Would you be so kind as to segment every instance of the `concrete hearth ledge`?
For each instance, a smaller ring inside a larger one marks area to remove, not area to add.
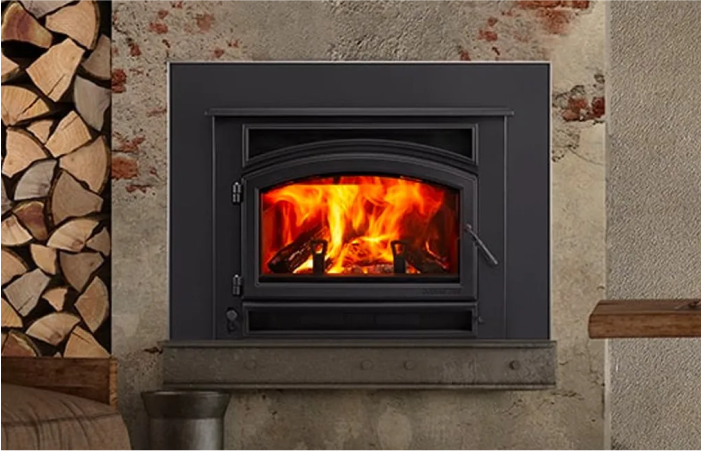
[[[166,388],[195,389],[278,389],[287,388],[310,389],[468,389],[491,390],[538,390],[554,388],[556,383],[556,342],[547,340],[527,341],[478,341],[432,340],[403,341],[391,340],[343,340],[327,341],[257,340],[252,341],[168,341],[163,343],[163,383]]]

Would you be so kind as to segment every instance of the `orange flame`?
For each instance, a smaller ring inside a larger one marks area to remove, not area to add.
[[[326,260],[326,274],[358,273],[374,273],[377,266],[393,264],[392,240],[401,240],[426,251],[443,264],[448,271],[455,272],[457,264],[456,245],[457,195],[445,188],[417,181],[400,178],[372,176],[343,176],[335,179],[327,178],[289,184],[271,189],[262,195],[262,273],[271,273],[266,264],[279,250],[293,242],[298,236],[321,224],[320,238],[327,241]],[[311,254],[304,263],[294,269],[294,273],[309,273],[314,265]],[[408,273],[417,273],[416,268],[408,268]]]

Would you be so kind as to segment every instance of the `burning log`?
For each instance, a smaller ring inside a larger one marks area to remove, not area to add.
[[[267,264],[268,268],[274,273],[292,273],[312,256],[314,245],[313,241],[319,241],[325,236],[326,228],[319,224],[309,230],[302,233],[291,243],[281,249],[271,258]]]
[[[427,274],[446,273],[445,267],[441,264],[440,260],[422,248],[418,248],[402,241],[393,241],[392,244],[395,261],[395,268],[398,268],[404,265],[397,265],[396,263],[402,260],[409,264],[422,274]]]

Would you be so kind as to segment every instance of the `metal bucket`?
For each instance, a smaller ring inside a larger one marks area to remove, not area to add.
[[[142,392],[142,397],[149,419],[149,444],[151,449],[196,450],[204,449],[215,450],[223,450],[223,419],[230,400],[230,394],[225,392],[207,391],[184,391],[163,390],[159,391]]]

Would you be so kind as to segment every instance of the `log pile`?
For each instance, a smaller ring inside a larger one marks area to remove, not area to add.
[[[21,0],[2,3],[2,224],[2,356],[107,357],[110,349],[110,273],[109,174],[111,157],[108,138],[112,132],[109,118],[110,94],[110,4],[93,0]]]

